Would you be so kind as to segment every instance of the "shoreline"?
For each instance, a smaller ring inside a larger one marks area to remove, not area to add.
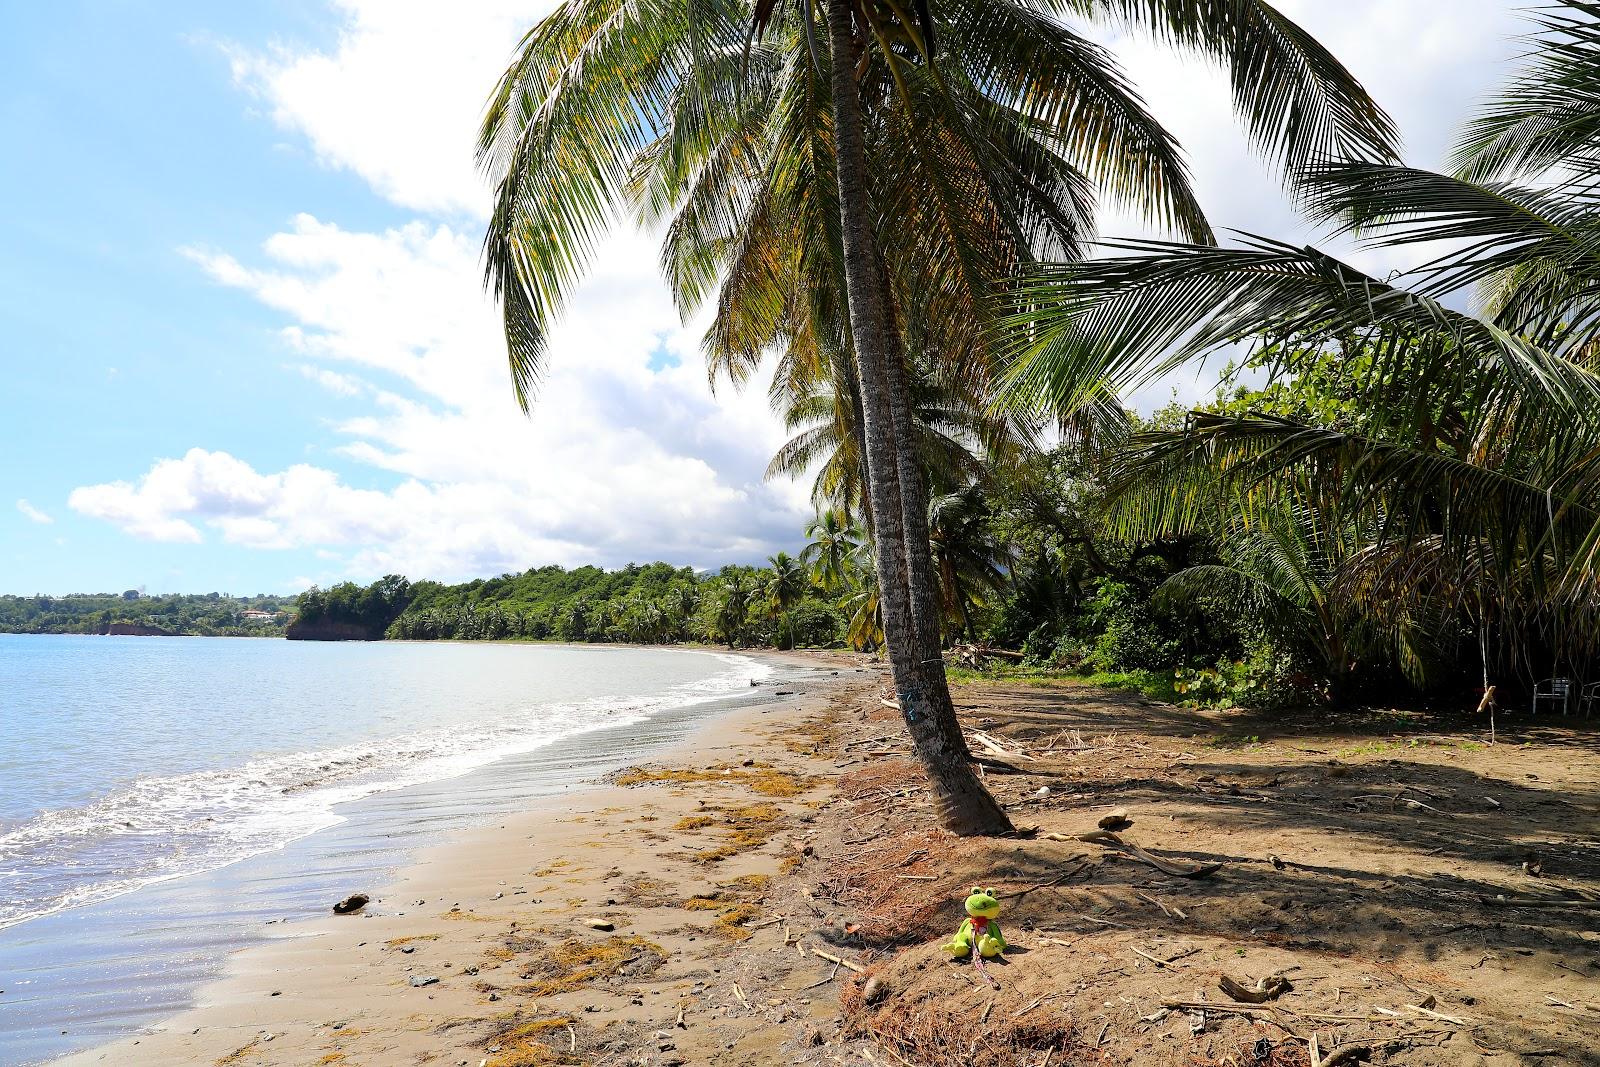
[[[434,1035],[416,1032],[418,1012],[439,1022],[493,1005],[499,1012],[501,995],[481,991],[496,964],[479,958],[510,930],[530,928],[530,914],[557,921],[581,901],[589,916],[623,908],[616,886],[573,857],[615,852],[611,870],[634,866],[640,878],[659,865],[656,827],[690,817],[691,800],[650,796],[648,809],[640,809],[638,791],[587,780],[570,790],[539,797],[508,814],[484,813],[486,823],[411,853],[381,886],[350,884],[348,890],[372,895],[363,915],[292,920],[275,937],[228,953],[219,977],[194,989],[189,1007],[121,1038],[43,1062],[62,1067],[104,1063],[233,1063],[392,1062],[423,1055]],[[738,652],[777,668],[831,670],[838,674],[768,684],[797,691],[776,701],[727,698],[737,704],[694,724],[685,736],[647,753],[650,764],[666,761],[696,767],[754,759],[763,765],[783,751],[766,725],[788,724],[815,712],[849,683],[877,677],[849,654],[804,652]],[[717,873],[747,874],[743,857],[729,856]],[[382,1055],[348,1047],[369,1042],[386,1033]],[[702,939],[692,932],[673,941],[678,952]],[[641,924],[619,916],[616,929],[630,931]],[[411,977],[434,977],[439,981],[412,987]],[[651,944],[673,935],[656,929]],[[564,902],[546,914],[558,891]]]

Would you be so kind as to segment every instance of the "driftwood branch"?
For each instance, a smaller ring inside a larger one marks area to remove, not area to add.
[[[1044,834],[1043,839],[1060,841],[1067,840],[1080,841],[1119,849],[1165,873],[1178,877],[1193,878],[1209,876],[1222,868],[1223,863],[1191,864],[1175,862],[1156,857],[1133,843],[1126,841],[1117,834],[1106,830],[1095,830],[1080,835]]]
[[[1258,980],[1253,988],[1225,975],[1219,979],[1219,988],[1232,999],[1238,1002],[1253,1004],[1262,1004],[1276,999],[1284,993],[1293,989],[1292,984],[1280,974],[1274,974]]]
[[[812,946],[811,951],[813,955],[857,973],[865,973],[865,968],[853,962],[816,948]]]

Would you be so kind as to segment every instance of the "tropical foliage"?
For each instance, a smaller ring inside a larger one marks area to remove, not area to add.
[[[779,552],[771,569],[731,566],[709,574],[660,563],[608,571],[594,566],[567,570],[553,565],[518,574],[448,586],[426,580],[413,585],[410,606],[388,626],[387,636],[400,639],[535,640],[650,643],[711,642],[731,646],[838,647],[844,638],[845,618],[833,595],[815,587],[797,560]]]
[[[1393,255],[1421,249],[1425,261],[1395,277],[1377,278],[1326,252],[1254,236],[1233,247],[1148,243],[1122,245],[1124,257],[1041,267],[1024,282],[1005,330],[1012,357],[1009,399],[1019,407],[1061,412],[1194,358],[1255,342],[1255,363],[1277,381],[1310,381],[1319,395],[1300,411],[1272,405],[1190,413],[1181,427],[1140,437],[1120,474],[1144,534],[1208,530],[1226,546],[1223,570],[1193,573],[1183,584],[1215,589],[1224,581],[1256,591],[1264,615],[1295,606],[1321,636],[1324,675],[1343,675],[1357,662],[1387,661],[1420,686],[1455,677],[1474,656],[1485,686],[1553,672],[1594,676],[1600,639],[1600,383],[1594,360],[1600,312],[1600,196],[1595,86],[1600,86],[1600,7],[1569,0],[1539,16],[1542,37],[1525,70],[1468,126],[1456,151],[1453,176],[1386,163],[1327,162],[1312,169],[1305,192],[1311,218]]]
[[[0,596],[0,633],[105,633],[113,624],[175,635],[282,637],[294,598],[266,594],[238,597],[216,592],[204,594],[150,594],[131,589],[121,593],[77,594],[62,596]]]

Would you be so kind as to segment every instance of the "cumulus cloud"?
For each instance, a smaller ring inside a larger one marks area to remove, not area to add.
[[[404,207],[424,212],[484,216],[489,197],[473,166],[474,125],[521,35],[556,5],[554,0],[462,0],[448,5],[400,0],[335,0],[343,27],[332,51],[229,48],[234,77],[241,86],[265,100],[276,123],[305,137],[321,163],[356,173],[384,197]]]
[[[230,453],[200,449],[155,464],[140,480],[81,488],[71,497],[71,507],[150,539],[196,541],[207,535],[249,548],[330,548],[342,550],[353,574],[389,572],[459,578],[547,563],[618,563],[650,557],[703,565],[760,557],[793,542],[808,510],[797,487],[763,483],[763,466],[781,439],[758,382],[742,392],[709,390],[696,353],[697,326],[684,327],[655,274],[649,240],[623,232],[600,252],[593,275],[551,337],[548,367],[532,417],[522,415],[512,400],[497,314],[481,288],[475,239],[444,224],[416,222],[379,233],[356,232],[303,214],[250,257],[192,249],[186,253],[220,284],[244,290],[285,315],[284,344],[304,359],[299,371],[363,408],[335,426],[354,476],[306,464],[264,474]],[[378,492],[352,483],[393,482],[401,484]]]
[[[32,522],[40,524],[50,524],[54,521],[51,516],[35,506],[25,499],[18,499],[16,503],[17,510]]]

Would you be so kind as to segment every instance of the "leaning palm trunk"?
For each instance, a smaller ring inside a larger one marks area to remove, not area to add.
[[[861,386],[864,448],[868,471],[868,494],[876,528],[876,566],[887,647],[899,702],[917,753],[933,786],[943,825],[959,834],[997,833],[1011,830],[1008,818],[974,773],[943,672],[939,643],[926,638],[936,613],[913,609],[919,579],[931,591],[925,510],[922,515],[923,537],[912,540],[906,518],[922,495],[919,471],[903,479],[895,429],[895,385],[904,390],[903,376],[890,367],[901,358],[893,349],[874,233],[868,208],[864,128],[859,93],[854,78],[856,52],[850,0],[827,0],[827,19],[832,57],[831,83],[846,286],[850,321]]]

